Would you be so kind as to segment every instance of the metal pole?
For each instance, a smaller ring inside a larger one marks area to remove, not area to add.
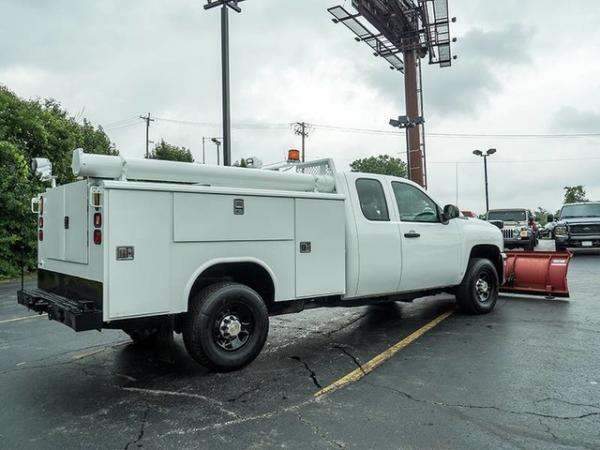
[[[486,205],[486,213],[489,212],[489,203],[488,184],[487,161],[487,155],[483,155],[484,161],[484,165],[485,185]]]
[[[146,159],[149,159],[149,133],[150,117],[150,113],[148,113],[148,115],[146,119]]]
[[[301,123],[302,131],[302,135],[301,133],[302,139],[302,153],[301,158],[302,162],[305,162],[305,139],[306,135],[305,131],[306,123],[304,122]]]
[[[205,164],[205,137],[202,137],[202,164]]]
[[[216,144],[217,146],[217,165],[220,166],[220,144]]]
[[[458,170],[458,161],[456,161],[455,164],[455,204],[457,207],[459,202],[458,200],[459,196],[458,191],[459,187]]]
[[[224,166],[231,166],[231,137],[230,108],[230,91],[229,68],[229,37],[228,8],[225,2],[221,8],[221,29],[222,63],[222,82],[223,134],[224,158]]]
[[[411,124],[414,124],[419,114],[419,103],[417,77],[418,74],[416,50],[408,50],[403,53],[404,58],[405,88],[406,114]],[[415,182],[421,186],[425,187],[423,164],[423,154],[421,148],[420,126],[412,125],[407,128],[408,140],[408,152],[409,156],[408,161],[408,170],[409,179]]]

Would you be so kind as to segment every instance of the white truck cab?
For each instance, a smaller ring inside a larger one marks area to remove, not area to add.
[[[452,204],[442,209],[421,187],[405,179],[371,174],[337,172],[331,160],[282,165],[269,170],[226,167],[86,154],[76,149],[72,166],[80,181],[48,189],[33,200],[38,219],[38,288],[18,291],[18,302],[80,331],[107,328],[124,329],[135,341],[154,335],[165,323],[182,333],[189,354],[199,362],[221,372],[240,368],[257,357],[267,337],[269,316],[320,306],[355,306],[381,302],[406,301],[444,291],[455,294],[460,308],[473,315],[492,311],[503,275],[502,236],[498,228],[484,221],[463,219]]]

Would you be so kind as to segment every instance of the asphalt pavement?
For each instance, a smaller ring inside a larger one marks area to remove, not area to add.
[[[464,448],[600,448],[600,254],[579,254],[572,260],[569,273],[570,299],[549,299],[503,295],[492,314],[478,317],[454,313],[356,381],[318,398],[313,395],[416,331],[447,310],[454,311],[454,298],[443,295],[401,304],[374,307],[322,309],[272,318],[268,343],[259,358],[244,370],[227,374],[210,373],[188,357],[178,336],[173,348],[133,345],[124,333],[114,330],[78,333],[43,316],[33,315],[16,302],[17,282],[0,285],[0,448],[21,449],[250,448],[355,448],[359,449]]]

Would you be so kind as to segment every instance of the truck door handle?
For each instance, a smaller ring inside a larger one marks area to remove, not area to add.
[[[420,234],[413,231],[411,231],[407,233],[404,233],[404,237],[409,238],[419,238],[420,236]]]

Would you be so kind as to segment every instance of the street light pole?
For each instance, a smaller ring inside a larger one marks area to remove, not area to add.
[[[217,166],[221,165],[220,164],[220,151],[221,141],[217,138],[211,138],[211,141],[216,144],[217,150]]]
[[[230,82],[229,59],[229,27],[228,12],[229,7],[240,14],[241,9],[237,4],[244,0],[207,0],[207,4],[204,5],[204,9],[210,9],[216,7],[221,6],[221,48],[222,70],[222,109],[224,160],[224,166],[231,166],[231,130],[230,97]]]
[[[473,151],[473,154],[477,156],[483,157],[484,161],[484,172],[485,186],[486,208],[486,215],[489,210],[489,199],[488,182],[487,159],[487,157],[492,155],[496,153],[496,148],[491,148],[484,153],[479,150]]]
[[[222,61],[222,81],[223,125],[224,162],[225,166],[231,166],[231,133],[230,110],[230,84],[229,61],[229,31],[228,8],[225,2],[221,8],[221,39]]]

